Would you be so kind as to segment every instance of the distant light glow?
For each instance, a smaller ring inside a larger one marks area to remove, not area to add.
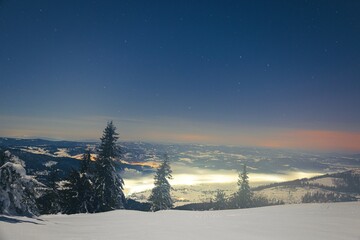
[[[100,135],[104,124],[107,120],[112,119],[118,128],[120,134],[121,140],[133,140],[182,143],[190,143],[223,145],[252,146],[274,148],[315,150],[328,151],[348,151],[353,152],[360,151],[360,132],[356,131],[341,131],[298,129],[287,129],[244,126],[225,126],[203,122],[198,122],[184,121],[177,119],[157,119],[147,120],[123,119],[115,117],[88,117],[89,119],[82,117],[70,119],[33,118],[13,117],[5,117],[0,115],[0,136],[27,138],[33,136],[37,137],[42,136],[51,137],[59,139],[90,139],[97,140]],[[197,131],[197,134],[185,133],[187,131]],[[194,124],[200,125],[195,130],[192,125]],[[25,126],[31,125],[31,131]]]
[[[236,179],[236,175],[230,174],[226,175],[222,174],[201,174],[197,175],[193,174],[175,174],[173,178],[170,182],[173,185],[196,185],[200,184],[223,183],[227,183],[234,182]]]
[[[138,179],[127,179],[125,182],[125,186],[124,193],[127,195],[131,195],[131,194],[140,192],[148,190],[153,188],[154,187],[153,180],[152,178],[148,177],[144,178]]]
[[[172,186],[193,186],[203,184],[225,184],[236,183],[238,178],[238,174],[233,171],[228,171],[228,173],[218,174],[213,173],[214,170],[206,170],[202,169],[203,174],[174,174],[172,179],[169,181]],[[250,184],[265,184],[288,181],[297,179],[314,177],[323,174],[316,172],[299,172],[291,171],[284,174],[277,174],[255,173],[250,173],[249,178]],[[126,194],[129,195],[151,189],[154,187],[152,175],[148,177],[143,177],[136,179],[132,179],[126,180],[125,191]]]

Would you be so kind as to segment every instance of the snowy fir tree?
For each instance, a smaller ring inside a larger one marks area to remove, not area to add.
[[[70,174],[68,179],[63,187],[62,196],[62,212],[67,214],[82,213],[91,213],[95,211],[94,206],[94,201],[95,191],[93,181],[91,155],[90,151],[87,151],[83,156],[80,167],[80,171],[73,170]]]
[[[240,174],[239,172],[238,184],[237,182],[239,188],[238,191],[235,196],[236,207],[241,208],[247,208],[251,207],[252,203],[252,192],[250,188],[248,175],[246,165],[243,165],[243,170]]]
[[[161,164],[157,170],[157,171],[154,177],[154,183],[155,187],[152,190],[149,200],[151,203],[151,210],[154,211],[170,209],[173,205],[173,202],[170,194],[171,186],[168,180],[168,179],[172,179],[172,174],[171,176],[172,171],[169,164],[169,160],[167,155],[165,155]]]
[[[50,164],[52,165],[48,166],[49,170],[49,174],[46,183],[46,187],[41,196],[37,199],[37,203],[39,210],[41,214],[55,214],[61,212],[61,198],[58,183],[60,180],[60,170],[56,168],[56,164]]]
[[[8,161],[7,151],[0,150],[0,167],[4,164],[5,164],[6,161]]]
[[[80,166],[80,172],[82,173],[86,173],[90,175],[91,175],[93,171],[92,164],[91,156],[91,152],[92,151],[88,150],[83,154],[82,160]]]
[[[26,174],[25,165],[23,161],[16,156],[12,155],[9,151],[5,151],[0,153],[2,166],[0,166],[0,214],[13,215],[22,215],[29,216],[38,215],[38,209],[36,205],[36,199],[37,195],[36,188],[43,185],[38,182],[33,177]]]
[[[111,210],[116,209],[120,209],[124,207],[125,199],[123,191],[123,187],[124,183],[122,178],[116,170],[116,163],[114,162],[115,158],[119,154],[119,150],[116,145],[117,138],[116,128],[111,121],[107,125],[103,132],[103,136],[101,138],[101,143],[99,147],[99,151],[98,156],[95,163],[94,180],[96,196],[95,197],[95,212],[102,212]]]
[[[215,211],[216,210],[226,209],[227,207],[227,199],[226,195],[223,190],[217,190],[216,193],[213,203]]]

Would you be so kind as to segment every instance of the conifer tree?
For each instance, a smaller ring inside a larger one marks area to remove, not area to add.
[[[239,189],[236,195],[236,207],[241,208],[247,208],[251,207],[252,203],[252,192],[250,188],[248,175],[246,166],[244,163],[243,168],[243,170],[240,174],[239,172],[238,185]]]
[[[61,198],[58,183],[59,180],[60,182],[59,169],[56,168],[56,164],[49,166],[50,171],[47,180],[47,188],[46,186],[45,191],[42,195],[42,196],[37,199],[37,204],[39,208],[41,214],[56,214],[60,212],[61,212]]]
[[[91,154],[88,150],[83,156],[80,167],[80,171],[73,170],[69,175],[68,181],[64,185],[64,189],[62,192],[62,212],[67,214],[82,213],[91,213],[95,211],[94,206],[94,197],[95,195],[92,172]]]
[[[116,133],[116,128],[112,122],[109,122],[104,130],[103,135],[101,138],[101,144],[100,144],[98,156],[95,163],[94,181],[96,194],[95,199],[95,211],[100,212],[109,211],[115,209],[120,209],[124,207],[125,199],[123,191],[123,180],[119,174],[116,170],[116,166],[114,160],[119,155],[119,150],[116,145],[116,142],[118,138],[118,133]]]
[[[80,172],[83,173],[87,173],[91,174],[93,172],[92,165],[91,156],[91,152],[92,151],[88,150],[83,154],[82,160],[80,166]]]
[[[38,215],[38,209],[36,205],[36,199],[37,195],[36,188],[43,185],[38,182],[33,177],[26,174],[25,165],[23,161],[16,156],[12,155],[9,151],[5,151],[0,153],[2,157],[1,161],[3,164],[0,168],[0,214],[15,215],[22,215],[29,216]]]
[[[223,190],[217,190],[216,193],[214,200],[213,206],[214,204],[214,209],[217,210],[226,209],[227,207],[227,199],[226,195]]]
[[[171,186],[168,180],[168,179],[172,179],[172,174],[171,176],[172,171],[169,164],[169,160],[167,155],[165,155],[161,164],[157,170],[157,171],[154,177],[154,183],[155,187],[152,190],[149,200],[152,204],[151,209],[153,211],[164,210],[169,209],[173,206],[173,202],[170,194]]]
[[[0,149],[0,165],[1,167],[4,163],[5,164],[6,161],[8,161],[8,157],[6,155],[6,151],[5,151],[2,149]]]

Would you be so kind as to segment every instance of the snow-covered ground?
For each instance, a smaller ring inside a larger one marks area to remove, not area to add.
[[[161,211],[156,213],[121,210],[104,213],[94,214],[60,215],[48,215],[35,219],[23,217],[16,217],[0,216],[0,240],[7,240],[33,239],[40,240],[67,240],[124,239],[128,240],[135,239],[139,240],[144,239],[150,240],[175,239],[207,240],[212,239],[242,239],[253,240],[266,239],[286,240],[297,239],[302,240],[317,239],[335,240],[348,239],[360,240],[360,202],[346,203],[286,205],[251,209],[197,212],[185,211]]]

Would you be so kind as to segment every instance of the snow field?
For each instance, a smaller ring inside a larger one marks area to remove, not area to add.
[[[248,209],[198,212],[190,211],[176,211],[144,212],[121,210],[95,214],[57,215],[45,215],[35,219],[20,217],[0,216],[0,240],[7,240],[36,240],[98,240],[102,239],[106,240],[119,239],[133,240],[152,239],[161,240],[165,239],[180,240],[206,240],[215,239],[228,240],[232,239],[261,240],[265,239],[288,240],[292,239],[296,240],[323,239],[330,240],[353,239],[360,240],[360,202],[345,203],[313,204],[286,205]]]

